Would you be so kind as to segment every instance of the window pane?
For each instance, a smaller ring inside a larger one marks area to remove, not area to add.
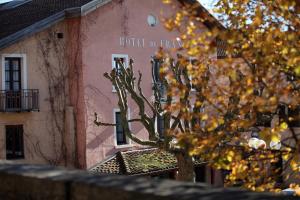
[[[24,151],[23,130],[23,126],[21,125],[10,125],[6,126],[6,158],[9,159],[13,159],[24,158]]]
[[[154,81],[159,82],[160,80],[160,60],[156,59],[153,60],[153,64],[152,68],[153,66],[153,71]]]
[[[114,60],[117,64],[119,62],[123,64],[125,63],[125,57],[115,57]],[[117,61],[118,61],[118,62],[117,63]]]
[[[300,127],[300,107],[298,106],[294,107],[288,108],[288,121],[289,121],[288,123],[290,127]]]
[[[122,132],[121,133],[123,132],[123,128],[121,123],[121,119],[120,116],[121,118],[120,112],[116,112],[116,132],[118,133]]]
[[[115,114],[116,124],[116,134],[117,144],[120,145],[125,144],[127,143],[125,134],[121,121],[121,114],[120,112],[116,112]]]
[[[5,82],[5,90],[10,90],[10,82]]]
[[[126,59],[125,57],[114,57],[114,67],[116,71],[116,74],[120,74],[120,71],[121,67],[119,63],[122,63],[125,68],[127,66],[124,66]]]
[[[116,69],[116,73],[118,76],[121,72],[119,64],[116,62],[115,71]]]
[[[19,61],[17,60],[13,60],[12,62],[13,70],[21,70],[19,69],[20,65],[19,67]]]
[[[13,90],[16,91],[20,90],[20,82],[13,82]]]
[[[9,71],[5,71],[5,81],[10,81],[10,75]]]
[[[160,116],[158,116],[157,119],[157,130],[160,136],[163,137],[164,129],[164,117]]]
[[[123,133],[122,135],[122,132],[118,134],[117,135],[118,144],[121,143],[125,143],[125,138]]]
[[[9,60],[5,59],[5,70],[9,70]]]
[[[20,90],[21,88],[20,82],[21,80],[20,70],[21,70],[20,62],[20,58],[5,58],[5,81],[7,81],[5,88],[7,90]]]
[[[123,128],[121,124],[121,122],[119,122],[118,124],[117,122],[116,128],[117,132],[123,132]]]
[[[120,119],[120,112],[117,112],[115,113],[116,121],[117,126],[119,124],[121,120]]]
[[[19,75],[19,71],[14,71],[13,74],[13,80],[15,81],[19,81],[20,80],[19,77],[20,79]]]
[[[9,130],[7,130],[6,139],[6,148],[7,152],[8,152],[12,153],[13,149],[13,133]]]
[[[22,155],[23,147],[23,135],[22,131],[20,127],[19,127],[17,128],[16,129],[16,134],[15,132],[16,136],[15,147],[15,151],[17,155]]]

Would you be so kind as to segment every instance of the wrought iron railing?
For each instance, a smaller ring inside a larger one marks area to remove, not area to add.
[[[0,90],[0,112],[20,112],[39,111],[39,90],[37,89],[25,89],[18,91]]]

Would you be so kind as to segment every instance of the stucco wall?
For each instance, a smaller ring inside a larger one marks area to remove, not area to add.
[[[53,124],[54,119],[49,102],[52,100],[56,101],[57,99],[50,99],[48,87],[49,87],[49,78],[56,78],[54,77],[49,77],[45,60],[49,61],[50,70],[57,71],[61,66],[65,65],[64,56],[64,52],[56,52],[58,49],[50,48],[48,56],[43,56],[42,49],[39,45],[39,42],[45,44],[50,41],[49,34],[51,34],[58,44],[64,46],[66,38],[58,39],[55,34],[59,32],[64,33],[66,32],[65,22],[61,22],[42,32],[26,38],[19,42],[4,49],[0,49],[0,57],[4,54],[22,54],[26,55],[27,75],[27,89],[39,89],[39,102],[40,108],[39,112],[26,112],[0,113],[0,159],[5,159],[6,154],[5,147],[5,125],[10,125],[23,124],[24,132],[24,143],[25,159],[23,159],[15,162],[40,163],[63,164],[62,162],[57,160],[61,153],[60,145],[62,141],[62,138]],[[2,86],[2,78],[0,75],[0,89]],[[61,54],[61,59],[56,55]],[[24,79],[24,75],[22,71],[22,79]],[[61,121],[57,123],[62,126]],[[24,69],[24,64],[20,66]],[[0,66],[2,71],[4,66]]]
[[[128,0],[124,1],[114,1],[103,6],[83,17],[82,22],[83,37],[82,52],[84,92],[86,111],[86,131],[87,133],[86,144],[87,166],[89,167],[118,151],[126,149],[125,147],[117,147],[115,144],[114,127],[97,127],[93,124],[94,116],[94,112],[98,112],[101,121],[108,122],[113,122],[113,109],[118,109],[116,93],[112,92],[112,86],[110,82],[102,76],[105,72],[109,72],[112,68],[112,54],[125,54],[130,58],[134,59],[134,69],[137,74],[138,69],[143,73],[142,82],[142,87],[147,98],[151,99],[152,93],[152,88],[151,66],[150,62],[151,58],[162,44],[164,48],[173,46],[180,47],[176,40],[178,33],[174,32],[168,32],[163,26],[162,21],[153,27],[149,26],[147,22],[147,17],[151,14],[159,18],[171,11],[169,7],[156,0]],[[147,134],[140,124],[133,123],[131,126],[132,131],[141,138],[147,138]],[[136,116],[138,111],[137,106],[130,100],[130,113],[131,117]],[[130,146],[137,146],[133,142]]]

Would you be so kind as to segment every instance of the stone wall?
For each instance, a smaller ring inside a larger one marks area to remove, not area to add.
[[[93,175],[84,171],[74,170],[68,170],[49,166],[14,164],[12,162],[0,161],[0,200],[14,200],[18,199],[25,200],[92,200],[96,199],[107,200],[173,200],[177,199],[184,200],[232,200],[247,199],[256,200],[299,199],[291,196],[275,196],[271,194],[250,192],[232,188],[231,189],[211,188],[205,185],[201,184],[186,183],[166,180],[152,180],[140,177],[130,177],[111,175]]]

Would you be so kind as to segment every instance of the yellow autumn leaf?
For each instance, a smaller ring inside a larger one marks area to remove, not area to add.
[[[290,165],[292,170],[295,171],[300,171],[300,167],[298,162],[294,159],[292,161],[291,159]]]
[[[297,76],[300,76],[300,65],[294,69],[294,73],[295,72]]]
[[[223,118],[219,118],[218,121],[219,124],[224,124],[224,122],[225,122]]]
[[[203,114],[205,115],[202,115],[201,120],[203,120],[204,121],[208,119],[208,115],[207,114]]]
[[[288,124],[286,122],[282,122],[280,125],[281,130],[286,130],[288,128]]]
[[[229,162],[232,162],[233,158],[235,154],[233,151],[230,151],[227,153],[227,157],[226,157]]]
[[[286,47],[282,49],[282,54],[284,55],[288,54],[289,51],[287,47]]]
[[[290,157],[290,155],[286,153],[287,154],[283,154],[282,156],[283,160],[287,161]]]
[[[272,134],[271,137],[271,141],[275,142],[279,142],[280,140],[280,138],[278,134]]]

